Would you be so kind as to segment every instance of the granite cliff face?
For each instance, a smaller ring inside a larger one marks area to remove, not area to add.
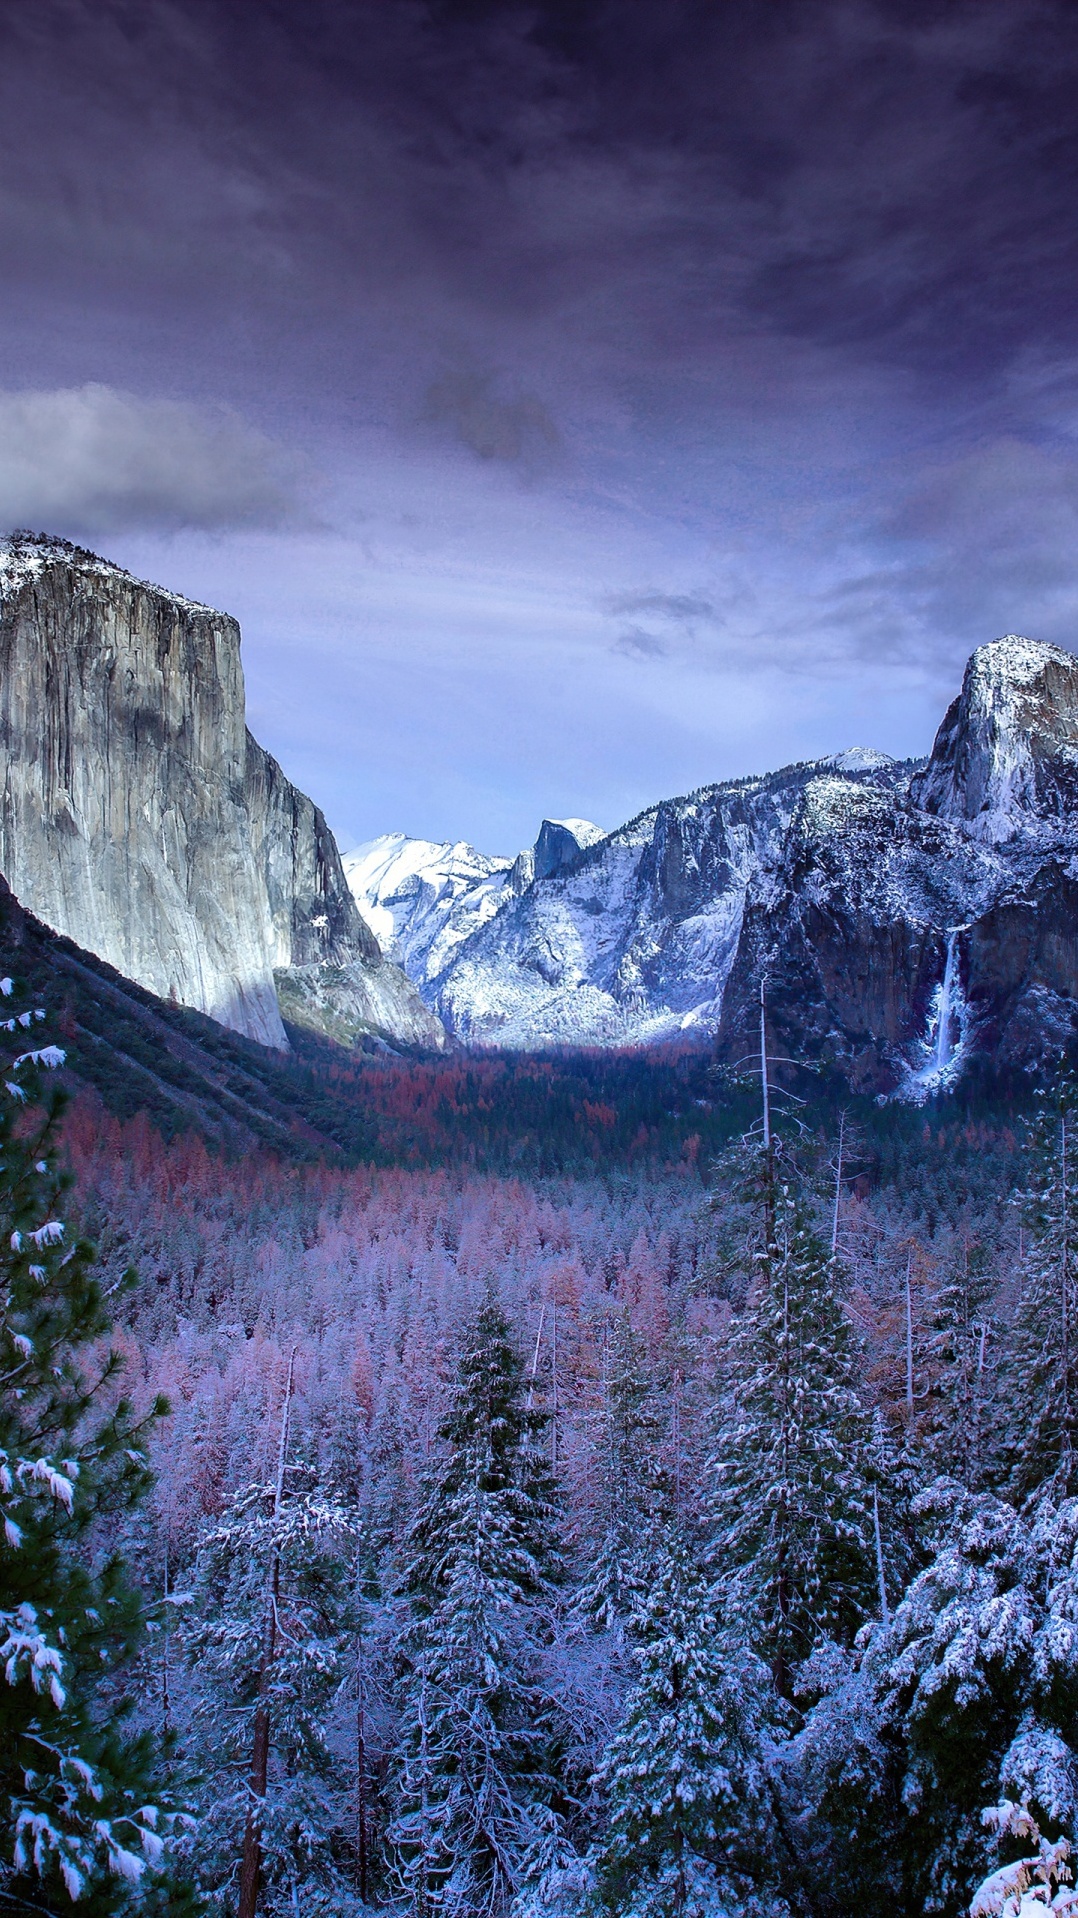
[[[140,581],[66,542],[18,536],[0,543],[0,868],[17,898],[37,917],[162,998],[200,1010],[264,1046],[287,1048],[278,994],[290,1014],[352,1041],[364,1031],[421,1043],[442,1043],[442,1032],[399,969],[385,961],[354,906],[326,820],[246,733],[239,628],[232,618]]]
[[[1078,660],[1063,649],[1011,636],[978,649],[968,663],[961,692],[944,717],[925,771],[911,782],[911,803],[935,815],[961,821],[976,838],[992,843],[1008,841],[1040,824],[1050,831],[1064,828],[1078,805]]]
[[[367,1033],[414,1045],[442,1047],[446,1035],[399,964],[383,955],[378,940],[360,914],[347,881],[338,848],[322,812],[289,782],[278,764],[248,733],[244,792],[256,865],[265,884],[270,918],[270,960],[281,1013],[295,1024],[311,1027],[351,1047]]]
[[[832,1066],[862,1091],[921,1099],[951,1085],[976,1057],[1024,1067],[1055,1054],[1075,1033],[1078,1010],[1078,659],[1058,648],[1011,636],[976,651],[927,761],[899,763],[861,749],[754,779],[726,782],[656,806],[514,893],[505,888],[495,910],[419,981],[425,996],[457,1036],[473,1045],[635,1044],[696,1036],[732,1063],[757,1046],[760,980],[765,978],[774,1050]]]
[[[1078,1010],[1078,659],[1058,648],[1010,636],[977,650],[967,665],[962,691],[944,718],[928,761],[889,797],[877,783],[852,794],[813,779],[781,858],[751,891],[736,959],[726,985],[718,1038],[721,1051],[733,1059],[744,1049],[756,1023],[759,981],[764,975],[780,1051],[831,1061],[859,1088],[920,1098],[952,1085],[975,1057],[1022,1067],[1055,1056],[1075,1036]]]

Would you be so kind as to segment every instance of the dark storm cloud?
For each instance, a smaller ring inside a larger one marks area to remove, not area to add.
[[[609,595],[604,605],[604,611],[620,621],[628,617],[634,622],[619,632],[611,649],[630,658],[644,660],[664,658],[696,639],[700,631],[720,629],[726,619],[709,597],[699,594],[673,594],[653,589],[639,591]]]
[[[481,459],[516,464],[541,464],[560,449],[562,439],[551,415],[539,399],[528,393],[509,395],[499,392],[495,376],[466,365],[443,369],[427,386],[421,417],[427,423],[448,428],[452,435]]]
[[[670,649],[668,643],[653,632],[639,628],[628,628],[620,634],[613,644],[612,650],[632,659],[648,660],[667,657]]]
[[[909,603],[918,607],[924,636],[950,635],[956,653],[990,635],[1036,627],[1033,636],[1075,646],[1078,642],[1078,463],[1071,449],[1003,437],[978,445],[961,456],[929,467],[887,513],[882,526],[883,549],[892,562],[903,557]]]
[[[545,0],[256,0],[0,0],[0,380],[44,412],[0,412],[0,498],[10,517],[93,527],[267,524],[297,511],[272,446],[293,448],[321,473],[335,556],[312,565],[328,630],[352,636],[362,593],[377,575],[394,652],[420,675],[443,630],[477,675],[503,658],[527,726],[538,709],[527,673],[568,632],[565,681],[588,706],[584,757],[609,714],[612,682],[648,716],[677,712],[677,724],[740,726],[723,674],[796,712],[819,682],[842,744],[844,688],[948,675],[967,646],[1013,625],[1074,644],[1078,621],[1078,9],[1064,0]],[[71,424],[85,390],[107,390],[128,414],[105,432],[103,400],[91,457]],[[314,598],[278,541],[269,559],[295,586],[295,619],[307,621]],[[447,734],[468,714],[455,654],[446,715]],[[251,545],[248,578],[258,581],[270,548]],[[157,435],[147,407],[181,408]],[[602,793],[576,809],[615,816]]]
[[[308,337],[314,386],[346,327],[369,328],[379,301],[413,288],[412,339],[449,313],[542,335],[545,351],[582,353],[593,378],[678,362],[719,369],[760,330],[975,386],[1032,337],[1052,346],[1071,341],[1077,297],[1078,27],[1072,8],[1025,0],[940,5],[695,3],[624,0],[566,6],[421,6],[410,0],[264,0],[256,8],[190,0],[42,0],[32,8],[9,6],[2,21],[7,260],[59,291],[80,287],[105,303],[116,274],[168,332],[208,321],[214,349],[238,358],[244,336]]]
[[[607,610],[614,614],[633,614],[652,617],[684,626],[693,627],[700,621],[721,622],[721,616],[712,601],[703,595],[667,593],[655,590],[644,590],[637,592],[611,595],[607,602]]]

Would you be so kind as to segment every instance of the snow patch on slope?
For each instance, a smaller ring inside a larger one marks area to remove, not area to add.
[[[346,877],[361,914],[375,934],[385,955],[401,963],[421,990],[445,968],[460,945],[491,918],[502,902],[511,860],[482,854],[466,842],[433,842],[399,833],[389,833],[358,847],[343,859]]]

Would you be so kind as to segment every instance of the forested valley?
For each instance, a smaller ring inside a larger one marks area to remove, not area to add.
[[[698,1056],[357,1063],[345,1076],[360,1119],[335,1153],[223,1152],[193,1129],[168,1136],[84,1089],[53,1111],[63,1054],[12,994],[3,1136],[0,1660],[1,1911],[228,1915],[401,1913],[424,1918],[778,1918],[1068,1911],[1078,1804],[1077,1090],[1065,1064],[1038,1087],[984,1086],[911,1111],[806,1088],[775,1101],[764,1136],[759,1079],[734,1081]]]

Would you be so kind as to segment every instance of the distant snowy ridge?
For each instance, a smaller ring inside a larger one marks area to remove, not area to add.
[[[862,1089],[920,1099],[950,1088],[977,1056],[1023,1065],[1057,1051],[1078,1024],[1078,660],[1058,647],[1010,636],[977,650],[927,760],[899,762],[862,747],[759,777],[723,782],[651,807],[615,832],[590,838],[573,822],[546,822],[533,850],[509,866],[465,848],[430,848],[422,884],[400,886],[391,899],[368,879],[360,911],[388,910],[403,962],[430,1005],[460,1042],[526,1049],[560,1044],[623,1045],[696,1037],[734,1061],[750,1048],[764,976],[778,1049],[829,1064]],[[474,875],[449,882],[448,866],[465,851]]]
[[[367,842],[343,857],[344,871],[360,913],[374,933],[384,954],[402,964],[420,990],[449,963],[457,947],[499,910],[513,860],[482,855],[466,842],[431,842],[397,832]]]
[[[343,858],[345,873],[359,911],[377,938],[384,954],[402,965],[423,993],[451,964],[459,947],[481,929],[504,905],[531,884],[537,873],[544,878],[572,864],[583,849],[603,839],[602,830],[587,820],[543,820],[535,845],[512,858],[483,855],[467,842],[434,842],[390,832],[357,848]]]
[[[567,869],[537,880],[516,900],[507,902],[479,936],[466,943],[439,979],[431,1002],[454,1035],[467,1043],[528,1047],[539,1044],[642,1044],[683,1036],[705,1039],[718,1029],[727,979],[735,958],[750,884],[777,860],[816,767],[797,766],[762,779],[727,782],[656,806],[589,848]],[[857,773],[832,783],[857,800],[863,778],[886,776],[874,765],[868,775]]]

